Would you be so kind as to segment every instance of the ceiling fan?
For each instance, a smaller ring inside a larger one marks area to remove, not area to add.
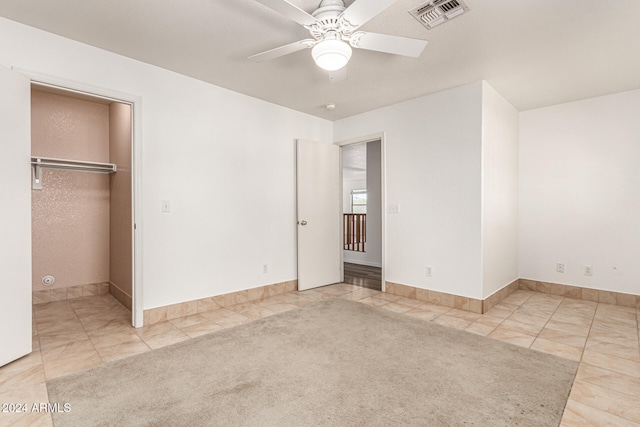
[[[321,68],[330,72],[342,71],[351,57],[352,47],[356,48],[412,57],[419,57],[428,41],[389,35],[358,31],[360,27],[398,0],[357,0],[346,9],[343,0],[322,0],[318,8],[311,15],[286,0],[255,0],[304,26],[313,38],[303,40],[272,49],[249,57],[252,61],[261,62],[276,58],[308,48],[312,48],[312,56],[316,64]]]

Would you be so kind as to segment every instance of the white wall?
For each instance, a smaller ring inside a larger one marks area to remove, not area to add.
[[[387,241],[386,280],[423,288],[476,298],[482,298],[481,270],[481,188],[482,82],[472,84],[426,96],[334,122],[334,136],[337,141],[346,140],[386,131],[386,162],[387,204],[399,204],[400,214],[387,214]],[[426,277],[426,265],[433,267],[433,278]]]
[[[365,245],[365,252],[343,251],[345,262],[353,263],[378,267],[382,267],[382,244],[381,239],[382,233],[381,210],[382,191],[381,180],[381,141],[367,142],[366,155],[366,181],[363,187],[358,188],[366,188],[367,192],[366,242]],[[358,189],[355,186],[351,189]]]
[[[506,282],[513,270],[513,219],[512,156],[513,112],[493,90],[478,82],[380,109],[332,123],[0,18],[0,39],[19,42],[2,44],[0,66],[12,66],[142,97],[142,189],[141,193],[144,291],[145,309],[296,278],[294,138],[300,138],[330,143],[386,131],[387,155],[387,203],[400,205],[400,214],[387,214],[387,280],[481,299]],[[623,292],[640,293],[634,278],[639,277],[640,203],[637,163],[640,153],[640,90],[525,112],[520,114],[519,181],[519,277]],[[170,199],[173,212],[161,214],[160,201]],[[582,275],[583,265],[593,265],[593,278]],[[555,262],[565,262],[566,274],[555,273]],[[433,277],[426,278],[425,266],[433,266]],[[269,263],[269,274],[262,274],[262,264]]]
[[[519,112],[490,86],[485,82],[483,86],[482,158],[482,269],[483,293],[484,299],[518,278],[518,136]]]
[[[16,41],[3,44],[0,54],[0,65],[13,66],[74,81],[140,96],[142,100],[142,142],[143,159],[142,174],[142,224],[144,293],[144,308],[151,308],[288,280],[296,279],[294,139],[299,138],[329,143],[333,140],[331,122],[280,107],[165,70],[0,18],[0,39]],[[161,213],[161,200],[171,200],[172,213]],[[261,266],[269,263],[269,273],[263,275]],[[24,183],[25,191],[29,191],[29,183]]]
[[[640,171],[638,164],[640,157],[640,90],[637,90],[523,112],[520,116],[520,277],[525,278],[640,295],[638,280],[640,276]],[[565,262],[565,274],[555,273],[556,262]],[[584,276],[584,265],[593,265],[593,276]]]

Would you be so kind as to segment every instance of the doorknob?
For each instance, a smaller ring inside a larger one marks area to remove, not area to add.
[[[307,221],[305,220],[303,220],[298,223],[303,226],[307,225]]]

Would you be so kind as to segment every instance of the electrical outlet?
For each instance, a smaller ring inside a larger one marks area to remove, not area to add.
[[[427,266],[426,269],[426,276],[428,277],[432,277],[433,275],[433,270],[431,266]]]
[[[165,213],[170,213],[171,211],[170,201],[168,200],[162,200],[162,212]]]
[[[565,271],[565,267],[564,263],[556,263],[556,272],[559,273],[564,273]]]
[[[263,264],[263,267],[262,272],[264,273],[268,273],[268,264]]]
[[[584,275],[587,276],[593,276],[593,267],[589,265],[585,265],[584,270]]]

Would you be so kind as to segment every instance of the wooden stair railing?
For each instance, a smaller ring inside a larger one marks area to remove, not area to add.
[[[345,250],[361,252],[365,252],[366,232],[366,214],[354,214],[347,213],[343,214],[344,224],[344,234],[343,241]]]

